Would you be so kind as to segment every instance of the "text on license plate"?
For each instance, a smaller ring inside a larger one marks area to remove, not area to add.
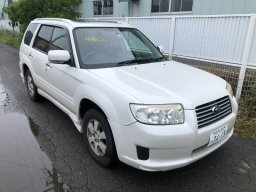
[[[215,130],[211,132],[210,137],[210,139],[208,145],[209,146],[221,140],[226,136],[227,132],[228,125],[227,124],[222,127]]]

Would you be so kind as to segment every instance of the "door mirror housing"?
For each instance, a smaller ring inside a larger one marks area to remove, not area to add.
[[[157,45],[157,49],[162,53],[164,53],[164,46],[163,45],[159,45],[158,47]]]
[[[69,52],[66,50],[52,50],[48,52],[48,60],[52,63],[62,64],[70,60],[71,57]]]

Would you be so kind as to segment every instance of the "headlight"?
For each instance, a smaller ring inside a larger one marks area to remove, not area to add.
[[[233,91],[231,85],[228,83],[227,82],[226,88],[229,93],[230,96],[233,97]]]
[[[180,124],[184,123],[184,110],[182,105],[180,104],[157,105],[148,105],[130,104],[130,107],[132,112],[134,116],[139,122],[147,124],[158,124],[162,125],[175,124]]]

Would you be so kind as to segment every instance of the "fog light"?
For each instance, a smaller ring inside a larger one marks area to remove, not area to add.
[[[138,159],[141,160],[148,160],[149,158],[149,149],[144,147],[138,146],[136,146]]]

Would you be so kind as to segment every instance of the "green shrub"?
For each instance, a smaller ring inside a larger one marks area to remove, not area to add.
[[[0,42],[10,45],[18,49],[20,46],[21,40],[22,42],[23,33],[19,32],[15,32],[13,35],[13,32],[8,30],[4,30],[6,31],[0,31]]]
[[[250,138],[256,139],[256,84],[254,84],[250,89],[249,94],[246,96],[241,97],[239,104],[239,110],[237,119],[235,127],[235,132],[245,137]]]
[[[246,109],[248,113],[248,117],[251,118],[256,117],[256,84],[254,84],[250,89],[249,93],[248,95],[243,97],[240,102],[241,102],[241,107],[245,108],[245,111]]]

